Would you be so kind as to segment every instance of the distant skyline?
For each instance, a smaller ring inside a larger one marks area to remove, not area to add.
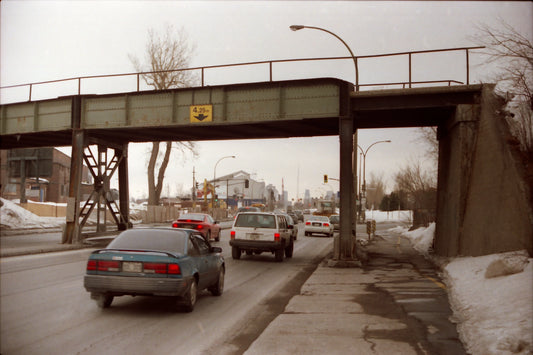
[[[348,56],[348,52],[342,43],[327,33],[310,29],[292,32],[289,25],[298,24],[322,27],[335,33],[347,43],[356,55],[364,55],[478,45],[473,39],[482,23],[499,28],[503,20],[528,37],[533,37],[533,7],[532,2],[394,1],[136,1],[0,1],[0,86],[82,76],[134,72],[129,55],[143,58],[148,30],[163,31],[168,24],[185,30],[196,50],[191,58],[191,67],[277,59]],[[339,176],[339,148],[337,136],[271,140],[206,141],[197,143],[199,155],[195,160],[191,154],[173,156],[166,177],[163,195],[191,190],[193,167],[199,181],[212,178],[216,161],[225,155],[236,155],[235,159],[224,160],[217,166],[217,174],[223,175],[240,170],[247,171],[281,191],[282,178],[290,199],[301,197],[307,188],[314,197],[339,189],[335,180],[324,186],[323,175]],[[359,130],[358,143],[364,149],[377,140],[391,140],[391,143],[374,146],[368,155],[366,163],[367,181],[371,173],[383,176],[389,191],[394,187],[394,175],[410,161],[420,160],[428,167],[424,146],[417,142],[417,128]],[[333,64],[310,62],[274,66],[274,80],[334,77],[354,83],[354,66],[350,59]],[[465,79],[464,56],[451,54],[440,57],[425,55],[413,58],[413,80]],[[407,79],[407,58],[361,61],[359,68],[360,83],[403,81]],[[147,144],[129,144],[129,170],[130,196],[137,197],[147,196]],[[214,70],[206,73],[206,85],[268,80],[268,68],[260,66],[252,70],[236,69],[225,72]],[[470,83],[490,82],[500,67],[484,65],[484,57],[476,50],[470,54],[471,64]],[[95,80],[83,86],[84,93],[104,93],[113,88],[125,92],[135,90],[131,82],[104,83]],[[76,93],[77,85],[72,84],[34,89],[35,98],[69,95]],[[0,99],[3,103],[16,96],[26,101],[27,91],[6,92],[2,90]]]

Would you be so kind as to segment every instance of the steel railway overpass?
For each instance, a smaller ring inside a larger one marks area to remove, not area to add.
[[[514,151],[507,143],[505,136],[507,128],[500,116],[501,102],[494,94],[492,85],[468,85],[365,91],[355,91],[352,84],[338,79],[321,78],[313,79],[228,85],[101,95],[77,95],[48,100],[0,105],[0,136],[2,149],[53,146],[72,146],[71,170],[65,242],[82,242],[81,230],[99,195],[104,198],[120,230],[129,227],[128,142],[225,140],[232,139],[302,137],[338,135],[340,140],[340,208],[341,212],[340,241],[334,255],[337,260],[354,260],[352,230],[355,212],[355,172],[357,153],[356,129],[433,126],[438,126],[439,152],[437,223],[434,250],[439,255],[480,255],[508,250],[526,249],[532,254],[533,216],[529,196],[531,192],[525,183],[520,165],[514,162]],[[81,173],[84,160],[95,176],[94,192],[81,208]],[[119,181],[119,205],[107,199],[108,181],[117,170]],[[115,153],[110,162],[103,161],[102,155],[110,147]],[[98,145],[98,154],[91,154],[87,146]]]

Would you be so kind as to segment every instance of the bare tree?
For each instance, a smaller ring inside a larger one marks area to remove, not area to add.
[[[409,163],[398,172],[395,177],[396,191],[405,191],[408,195],[408,201],[410,204],[412,209],[434,209],[436,206],[436,192],[437,180],[435,174],[423,170],[419,161]]]
[[[196,80],[190,71],[176,70],[188,68],[190,58],[194,51],[194,46],[190,45],[186,32],[182,29],[176,32],[172,26],[168,26],[162,36],[152,29],[148,30],[148,40],[146,46],[146,52],[145,65],[141,63],[137,58],[131,55],[129,57],[138,72],[143,72],[142,76],[147,85],[151,86],[158,90],[192,86]],[[164,152],[160,152],[161,142],[153,142],[147,169],[148,177],[148,205],[159,205],[165,173],[169,162],[173,146],[182,153],[189,151],[196,155],[196,147],[194,142],[173,142],[164,142]],[[158,170],[157,175],[154,173]]]
[[[370,175],[369,183],[367,189],[367,205],[375,207],[373,208],[379,208],[381,201],[385,195],[385,184],[383,174],[377,174],[373,172]]]
[[[483,24],[479,28],[480,34],[474,38],[481,44],[487,47],[488,62],[499,64],[501,73],[495,78],[498,82],[498,87],[505,92],[510,113],[507,118],[513,133],[519,141],[521,149],[528,155],[530,162],[533,158],[533,45],[531,40],[519,32],[512,26],[500,19],[500,28],[493,28]]]
[[[436,162],[438,161],[439,147],[439,143],[437,139],[437,127],[419,127],[418,132],[418,141],[423,144],[426,148],[426,156],[432,160],[432,161]]]

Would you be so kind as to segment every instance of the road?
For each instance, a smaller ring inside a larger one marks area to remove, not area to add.
[[[5,354],[114,354],[118,353],[139,354],[153,353],[178,354],[200,354],[204,353],[233,354],[242,353],[285,306],[318,264],[333,249],[333,239],[322,237],[304,237],[302,229],[295,244],[294,257],[277,264],[272,255],[244,256],[239,260],[232,260],[229,244],[229,230],[223,230],[221,241],[213,244],[222,247],[227,269],[224,294],[220,297],[211,296],[207,290],[201,293],[195,309],[192,313],[177,313],[171,310],[172,302],[166,298],[133,297],[127,296],[115,298],[110,309],[100,310],[83,287],[83,276],[85,272],[86,261],[91,249],[6,258],[0,259],[0,353]]]

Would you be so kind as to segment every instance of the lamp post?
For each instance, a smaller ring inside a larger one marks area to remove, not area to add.
[[[390,140],[381,140],[383,141],[378,141],[373,143],[365,150],[363,150],[358,144],[358,147],[361,151],[361,153],[363,157],[363,184],[361,190],[361,194],[360,198],[361,204],[361,213],[363,222],[365,220],[366,202],[366,156],[371,147],[379,143],[389,143],[392,141]]]
[[[343,44],[348,50],[354,62],[355,70],[355,85],[356,91],[359,91],[358,76],[358,66],[357,59],[353,53],[351,49],[343,39],[334,33],[330,31],[323,28],[311,26],[299,25],[291,25],[290,28],[293,31],[297,31],[305,28],[319,30],[327,33],[333,36],[342,42]]]
[[[213,212],[215,207],[214,201],[215,203],[216,182],[216,168],[219,162],[224,159],[229,158],[235,158],[236,156],[232,155],[234,156],[225,156],[219,159],[216,163],[214,167],[213,183],[212,200],[212,206]],[[226,195],[226,199],[227,201],[227,197]]]

